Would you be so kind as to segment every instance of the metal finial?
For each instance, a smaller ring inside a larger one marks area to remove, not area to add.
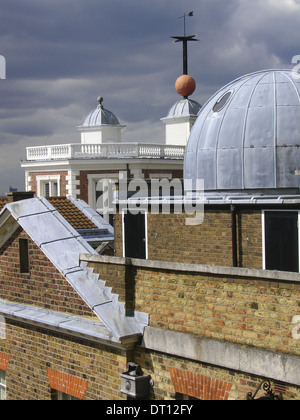
[[[99,107],[102,108],[103,108],[102,101],[103,103],[103,97],[99,96],[97,99],[98,103],[99,103]]]
[[[193,13],[193,11],[192,11],[187,14],[185,14],[182,16],[178,18],[181,19],[183,18],[184,20],[184,36],[186,36],[186,18],[187,16],[191,17],[194,16]]]

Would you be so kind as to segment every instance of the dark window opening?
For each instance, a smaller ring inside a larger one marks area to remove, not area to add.
[[[294,272],[299,272],[299,250],[298,227],[298,212],[281,212],[271,211],[269,212],[265,212],[265,268],[269,270],[276,270]]]
[[[24,273],[27,274],[29,273],[29,253],[28,240],[26,239],[19,239],[19,255],[20,269],[20,273]]]

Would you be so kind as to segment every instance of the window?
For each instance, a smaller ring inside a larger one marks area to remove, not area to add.
[[[54,181],[50,181],[48,182],[43,182],[42,185],[43,196],[46,197],[57,197],[58,195],[58,182]]]
[[[61,372],[48,367],[47,370],[49,385],[51,389],[51,400],[83,400],[88,386],[88,381],[85,380],[72,375]]]
[[[299,272],[299,246],[298,223],[298,211],[264,211],[263,216],[264,260],[264,268],[268,270],[276,270],[294,272]]]
[[[109,223],[113,225],[114,216],[115,212],[115,206],[112,204],[116,196],[118,178],[111,178],[112,174],[102,174],[92,175],[88,174],[88,204],[93,208]],[[109,208],[106,207],[109,205]]]
[[[60,391],[57,391],[56,394],[56,398],[54,399],[62,401],[67,400],[75,400],[79,401],[79,399],[70,395],[67,394]]]
[[[19,257],[20,269],[20,273],[26,273],[28,274],[30,270],[29,269],[29,255],[28,240],[26,239],[19,239]]]
[[[0,370],[0,400],[5,400],[6,398],[6,372],[2,370]]]
[[[37,187],[37,196],[40,197],[42,196],[47,197],[55,197],[60,196],[60,175],[38,175],[37,177],[36,175]]]
[[[45,182],[43,185],[43,194],[45,197],[49,197],[50,195],[50,184],[49,182]]]
[[[230,92],[225,93],[215,104],[213,108],[213,112],[218,112],[222,110],[228,102],[233,92],[229,91]]]

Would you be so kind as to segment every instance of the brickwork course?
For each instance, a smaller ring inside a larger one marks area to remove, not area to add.
[[[119,175],[120,171],[126,172],[126,165],[119,165],[118,169],[88,170],[78,170],[78,176],[76,173],[76,193],[70,195],[83,200],[87,203],[89,203],[89,181],[88,176],[94,176],[96,180],[98,175],[102,180],[104,175],[106,175],[108,179],[119,179]],[[59,170],[54,170],[50,171],[44,170],[46,171],[29,172],[28,175],[30,179],[28,188],[37,195],[38,187],[38,182],[37,180],[39,176],[59,177],[59,185],[60,197],[64,197],[70,193],[68,187],[70,187],[70,180],[68,180],[68,172]],[[140,175],[142,179],[149,180],[154,176],[154,177],[158,174],[162,175],[166,174],[166,176],[178,179],[182,179],[183,175],[183,170],[175,169],[161,169],[141,169],[141,174]],[[135,176],[134,173],[130,172],[128,177],[131,179]]]
[[[138,363],[145,374],[149,374],[154,382],[147,400],[168,400],[181,399],[185,396],[205,400],[246,400],[249,391],[253,394],[263,380],[269,379],[274,392],[282,393],[285,400],[296,400],[300,398],[300,385],[292,374],[286,380],[280,369],[300,359],[299,342],[293,336],[293,318],[299,314],[300,286],[298,274],[265,271],[261,269],[262,257],[260,211],[240,211],[239,228],[241,238],[250,237],[250,242],[241,241],[239,248],[240,267],[232,268],[231,226],[230,211],[209,209],[205,225],[197,227],[185,227],[183,215],[151,215],[148,220],[149,261],[91,255],[81,255],[81,261],[87,264],[124,304],[127,312],[149,313],[149,322],[145,329],[144,337],[132,347],[117,345],[39,326],[32,322],[10,318],[5,319],[5,337],[0,339],[0,369],[6,372],[6,400],[55,400],[57,392],[64,392],[74,398],[89,400],[125,400],[127,395],[121,392],[121,373],[126,371],[128,362]],[[96,315],[22,228],[18,228],[0,249],[0,300],[97,322]],[[28,239],[30,273],[20,273],[19,239]],[[122,225],[118,214],[115,218],[116,251],[121,254]],[[247,348],[248,368],[235,364],[236,353],[243,355]],[[270,361],[284,360],[278,369],[273,370]],[[211,345],[211,353],[205,356],[204,345]],[[192,244],[188,256],[187,243]],[[231,348],[233,357],[226,357]],[[225,353],[220,358],[219,349]],[[168,221],[171,227],[166,231]],[[183,248],[187,252],[182,256]]]
[[[113,286],[112,278],[123,278],[124,289],[126,283],[125,278],[130,272],[135,291],[134,295],[135,309],[150,313],[149,326],[166,333],[171,331],[178,335],[178,342],[184,347],[187,337],[205,338],[220,343],[228,342],[243,349],[246,345],[250,348],[268,352],[276,357],[280,355],[288,355],[299,358],[299,342],[293,338],[292,332],[295,327],[292,321],[294,316],[299,312],[300,285],[296,274],[291,281],[286,281],[278,275],[276,279],[260,270],[243,270],[238,268],[226,274],[226,268],[215,267],[215,273],[211,266],[176,264],[155,264],[150,261],[147,267],[138,260],[132,260],[127,268],[127,272],[123,269],[126,263],[108,258],[97,261],[90,261],[90,266],[100,273],[109,285]],[[238,370],[228,369],[197,362],[188,357],[177,357],[169,352],[157,351],[142,347],[136,349],[135,359],[142,367],[145,372],[151,374],[154,381],[153,398],[162,399],[174,399],[180,391],[189,387],[193,390],[185,394],[202,399],[222,399],[245,400],[248,392],[254,393],[264,377],[244,373]],[[299,399],[300,387],[285,382],[281,391],[286,399]],[[202,387],[202,381],[206,381],[211,393],[207,394],[203,391],[195,391],[195,387]],[[272,386],[279,390],[281,381],[273,379]]]

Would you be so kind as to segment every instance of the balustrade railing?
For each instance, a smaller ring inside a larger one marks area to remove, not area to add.
[[[27,148],[27,161],[43,161],[65,159],[90,159],[113,158],[160,158],[183,159],[185,147],[183,146],[179,146],[139,143],[113,143],[109,144],[73,144],[57,145],[30,147]]]

